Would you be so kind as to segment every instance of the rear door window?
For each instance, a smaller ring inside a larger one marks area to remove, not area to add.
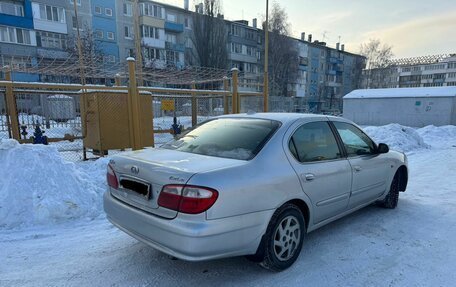
[[[297,160],[301,162],[312,162],[337,159],[342,157],[337,142],[331,129],[327,122],[315,122],[311,123],[305,124],[297,129],[291,138],[289,144],[290,151]]]

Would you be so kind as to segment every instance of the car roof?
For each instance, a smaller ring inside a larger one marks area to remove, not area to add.
[[[285,124],[293,122],[299,119],[308,118],[317,118],[334,120],[335,119],[343,119],[341,118],[332,116],[328,116],[319,114],[294,113],[249,113],[245,114],[230,114],[221,116],[218,118],[227,118],[225,117],[234,118],[249,118],[262,119],[275,120]]]

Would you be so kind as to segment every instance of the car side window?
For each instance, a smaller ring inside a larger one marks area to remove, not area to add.
[[[363,155],[369,155],[375,153],[375,143],[361,130],[355,126],[351,124],[340,122],[333,122],[341,138],[346,150],[348,157]]]
[[[341,157],[341,153],[338,146],[332,130],[327,122],[314,122],[312,123],[305,124],[298,128],[290,139],[289,146],[291,152],[296,159],[301,162],[312,162],[337,159]]]

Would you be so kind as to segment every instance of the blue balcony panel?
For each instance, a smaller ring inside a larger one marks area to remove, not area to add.
[[[170,22],[165,22],[165,27],[164,27],[166,31],[175,32],[176,32],[180,33],[184,31],[184,27],[183,24],[181,24]]]
[[[32,29],[34,28],[33,23],[33,19],[24,17],[5,14],[0,13],[0,25],[8,26],[13,27],[17,27],[27,29]]]

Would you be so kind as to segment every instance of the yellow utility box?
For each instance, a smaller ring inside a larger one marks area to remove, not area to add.
[[[81,118],[84,131],[84,147],[92,150],[96,153],[104,154],[109,150],[124,149],[133,147],[130,141],[129,111],[128,106],[128,92],[120,90],[89,90],[81,93]],[[152,94],[147,92],[140,92],[140,114],[141,136],[141,145],[144,147],[149,147],[153,145],[153,117]]]

